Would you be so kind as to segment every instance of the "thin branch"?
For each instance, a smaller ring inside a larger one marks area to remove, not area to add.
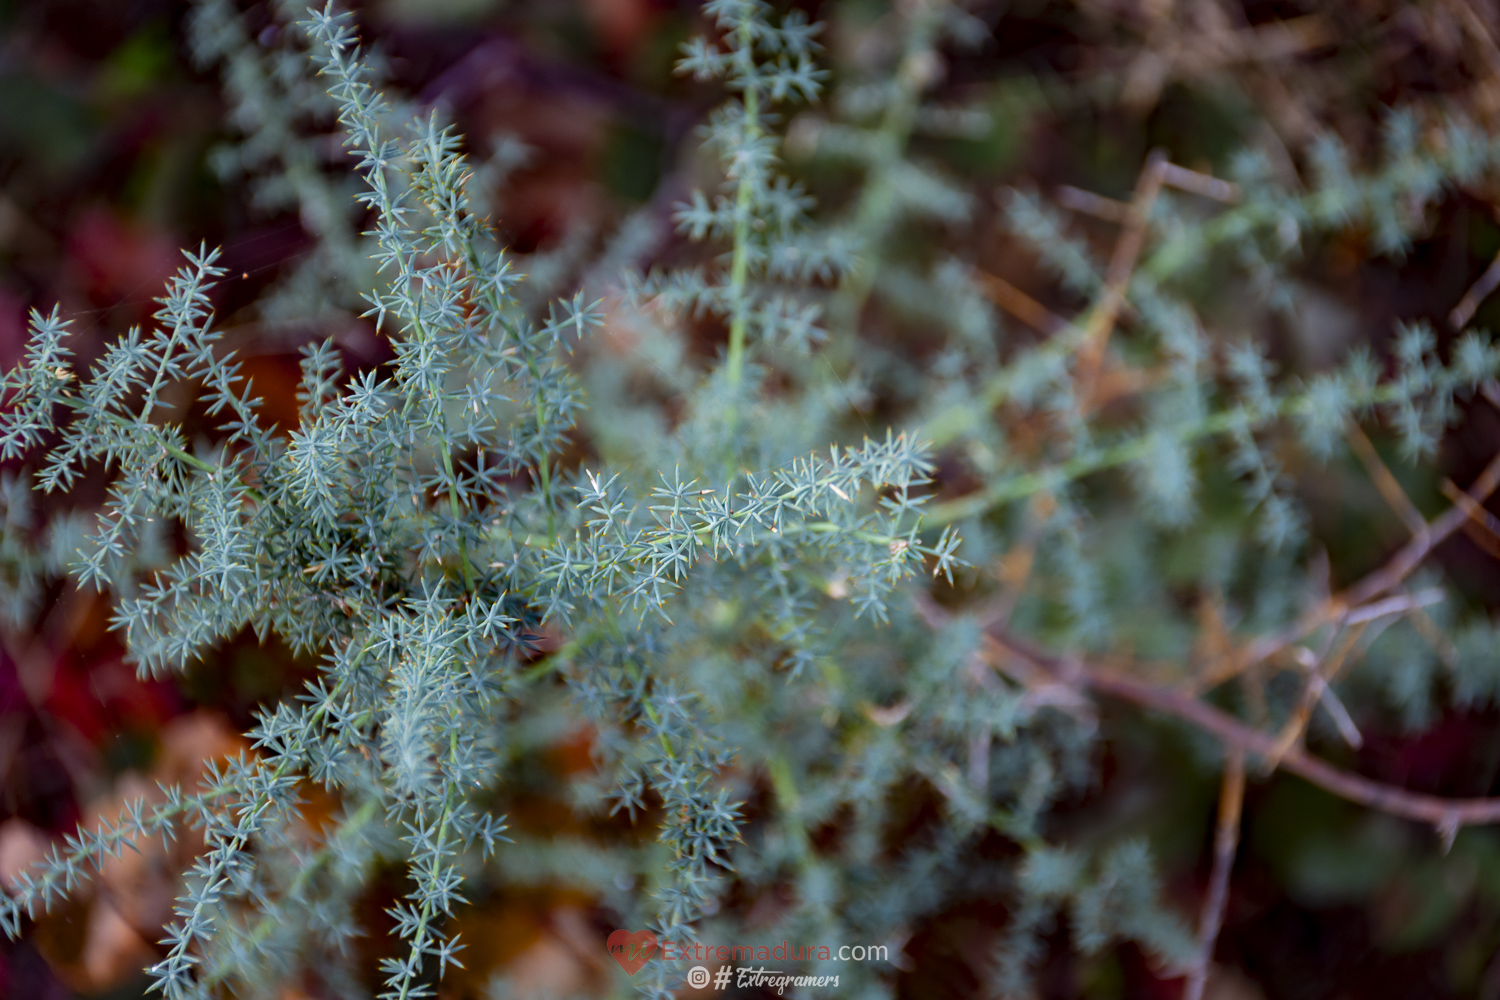
[[[1188,694],[1117,673],[1074,668],[1068,673],[1062,659],[1034,648],[1025,641],[1005,633],[989,633],[992,645],[1028,661],[1033,666],[1061,678],[1066,676],[1077,686],[1181,719],[1214,736],[1227,747],[1264,759],[1271,756],[1276,737],[1248,726],[1232,716]],[[1412,792],[1336,768],[1296,747],[1282,757],[1277,766],[1343,798],[1392,815],[1433,825],[1448,843],[1462,826],[1500,823],[1500,798],[1453,799]]]
[[[1344,740],[1351,748],[1358,749],[1363,746],[1363,738],[1351,715],[1333,690],[1321,676],[1315,676],[1313,680],[1319,701],[1329,713]]]
[[[1239,187],[1231,182],[1225,181],[1207,174],[1167,162],[1162,168],[1162,178],[1165,185],[1194,194],[1227,204],[1238,203],[1240,196]]]
[[[1401,519],[1414,537],[1427,530],[1426,520],[1379,456],[1371,442],[1355,421],[1349,420],[1346,427],[1346,435],[1356,455],[1364,466],[1373,483],[1386,501]]]
[[[1457,648],[1444,632],[1442,628],[1421,608],[1415,608],[1406,616],[1418,633],[1432,648],[1438,655],[1441,661],[1450,669],[1457,669],[1459,656]]]
[[[1330,598],[1308,612],[1287,628],[1256,640],[1220,669],[1195,682],[1196,690],[1206,690],[1233,678],[1250,666],[1268,659],[1308,634],[1347,613],[1352,615],[1367,603],[1398,586],[1437,546],[1471,519],[1464,505],[1457,504],[1427,523],[1426,530],[1417,534],[1386,563],[1341,593]],[[1466,494],[1474,504],[1482,504],[1500,485],[1500,453],[1487,464]]]
[[[1368,603],[1350,611],[1343,619],[1344,625],[1355,625],[1396,614],[1408,613],[1445,600],[1446,594],[1441,588],[1432,587],[1413,593],[1404,593]]]
[[[1130,204],[1092,192],[1067,185],[1061,185],[1055,192],[1059,204],[1066,209],[1098,218],[1107,222],[1123,225],[1130,221]]]
[[[1333,30],[1324,16],[1316,14],[1235,30],[1220,16],[1204,29],[1196,23],[1191,33],[1182,31],[1171,22],[1155,22],[1142,47],[1119,79],[1107,79],[1108,84],[1125,106],[1138,114],[1146,113],[1156,104],[1164,87],[1172,81],[1197,78],[1240,62],[1266,63],[1286,59],[1331,44]]]
[[[1500,255],[1497,255],[1489,266],[1470,288],[1459,303],[1449,314],[1449,324],[1455,331],[1460,330],[1468,323],[1479,306],[1500,284]]]
[[[1189,694],[1113,671],[1092,669],[1077,659],[1052,655],[1005,631],[987,630],[982,653],[995,668],[1028,687],[1050,687],[1071,693],[1075,705],[1084,690],[1105,695],[1187,721],[1220,740],[1227,748],[1265,759],[1275,746],[1275,736],[1254,728]],[[1412,792],[1344,771],[1295,748],[1282,757],[1277,766],[1343,798],[1400,817],[1433,825],[1448,843],[1462,826],[1500,823],[1500,797],[1454,799]],[[914,600],[915,610],[932,629],[946,627],[951,616],[928,596],[919,594]]]
[[[1472,520],[1463,525],[1464,534],[1479,548],[1492,558],[1500,559],[1500,538],[1489,532]]]
[[[1358,623],[1344,631],[1337,644],[1323,656],[1310,661],[1307,677],[1296,709],[1286,723],[1265,763],[1267,769],[1274,769],[1276,764],[1292,747],[1300,742],[1311,719],[1314,708],[1333,694],[1327,687],[1336,677],[1365,628],[1364,623]],[[1340,714],[1352,729],[1352,722],[1340,703],[1337,709],[1329,707],[1330,714],[1340,723]],[[1356,729],[1351,739],[1349,731],[1340,725],[1346,740],[1356,747],[1362,741]]]
[[[1131,397],[1160,385],[1171,377],[1171,371],[1167,365],[1148,367],[1116,367],[1100,372],[1095,382],[1091,402],[1096,409],[1101,408],[1116,400]]]
[[[1015,545],[1004,556],[997,576],[1003,586],[985,620],[985,626],[1005,627],[1030,578],[1035,562],[1036,549],[1057,505],[1050,493],[1038,493],[1031,501],[1027,523]]]
[[[1238,843],[1245,786],[1245,767],[1243,750],[1235,749],[1228,753],[1223,774],[1214,847],[1214,860],[1207,894],[1201,910],[1197,960],[1188,977],[1183,1000],[1202,1000],[1217,938],[1221,930],[1228,897],[1229,881]]]
[[[1441,484],[1441,490],[1445,496],[1464,509],[1470,520],[1464,527],[1466,534],[1490,555],[1500,558],[1500,521],[1485,508],[1472,500],[1449,479],[1445,478]]]
[[[1169,162],[1164,162],[1160,168],[1161,184],[1227,204],[1236,204],[1240,197],[1240,190],[1236,184]],[[1111,223],[1126,225],[1132,221],[1132,204],[1067,185],[1061,185],[1055,191],[1059,205],[1072,211],[1092,216]]]
[[[1068,327],[1067,321],[1053,313],[1035,299],[1012,284],[997,276],[976,268],[973,272],[973,276],[987,296],[1003,310],[1042,333],[1051,336]]]
[[[1150,153],[1139,177],[1129,208],[1129,218],[1117,242],[1106,272],[1106,283],[1103,293],[1091,312],[1086,328],[1085,340],[1078,361],[1078,397],[1087,405],[1112,332],[1125,299],[1125,293],[1144,244],[1150,213],[1161,190],[1167,157],[1164,151],[1156,149]]]
[[[1483,19],[1468,0],[1445,0],[1445,5],[1452,10],[1477,45],[1489,69],[1489,84],[1492,89],[1500,84],[1500,49],[1485,23]]]

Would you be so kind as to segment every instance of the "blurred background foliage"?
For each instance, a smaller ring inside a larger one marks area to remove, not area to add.
[[[912,156],[938,165],[974,199],[965,221],[909,233],[914,260],[938,247],[976,264],[1047,312],[1073,314],[1083,306],[1002,223],[1002,189],[1034,190],[1076,208],[1070,230],[1106,257],[1116,232],[1107,207],[1128,199],[1151,149],[1191,169],[1223,177],[1234,152],[1252,146],[1293,177],[1319,131],[1336,132],[1360,163],[1374,158],[1388,109],[1458,113],[1500,130],[1500,7],[1491,0],[1017,0],[974,4],[976,36],[928,65],[935,100],[966,111],[913,139]],[[171,0],[0,0],[0,365],[21,357],[26,309],[59,303],[94,347],[149,315],[182,245],[221,244],[230,275],[217,304],[267,405],[267,419],[295,425],[299,345],[330,333],[356,364],[382,363],[390,354],[369,323],[337,310],[295,323],[271,323],[249,307],[314,246],[314,223],[216,168],[216,151],[233,135],[217,71],[189,59],[185,4]],[[390,78],[418,103],[444,105],[491,166],[498,229],[546,286],[583,283],[626,219],[645,227],[643,260],[682,257],[670,212],[706,174],[695,134],[718,95],[672,72],[679,46],[701,25],[697,4],[677,0],[379,0],[356,7],[365,34],[379,42]],[[1500,839],[1492,829],[1465,830],[1445,853],[1429,831],[1343,803],[1292,778],[1253,779],[1211,995],[1219,998],[1500,997]],[[33,580],[35,619],[0,626],[0,871],[14,872],[53,838],[161,779],[190,779],[204,760],[236,751],[254,705],[299,686],[313,666],[248,635],[178,684],[138,680],[124,661],[101,598],[68,585]],[[1304,245],[1289,307],[1256,311],[1202,289],[1219,326],[1261,339],[1285,372],[1315,373],[1359,343],[1386,353],[1396,319],[1450,330],[1449,315],[1500,250],[1500,190],[1479,182],[1454,191],[1427,213],[1411,249],[1392,258],[1357,226]],[[1050,821],[1065,839],[1100,842],[1125,830],[1150,837],[1170,896],[1193,913],[1208,874],[1218,773],[1204,739],[1105,703],[1098,780]],[[0,945],[0,996],[138,996],[190,844],[126,859],[24,941]],[[519,847],[500,854],[507,881],[463,915],[467,968],[444,981],[443,996],[479,996],[495,974],[536,996],[591,992],[605,980],[607,916],[595,895],[556,884]],[[1400,650],[1370,668],[1388,708],[1360,721],[1365,743],[1344,762],[1391,784],[1447,795],[1500,794],[1500,710],[1436,704],[1400,687]],[[1380,564],[1404,535],[1354,462],[1291,471],[1334,587]],[[642,830],[577,819],[557,789],[590,765],[588,732],[544,730],[512,777],[511,822],[529,837],[590,837],[626,852],[640,848]],[[898,991],[911,999],[978,996],[1005,907],[966,901],[931,919],[908,942]],[[1086,960],[1058,947],[1039,973],[1044,997],[1174,997],[1182,989],[1127,943]],[[1402,463],[1389,441],[1374,442],[1419,508],[1437,509],[1443,477],[1467,483],[1500,441],[1500,417],[1477,402],[1428,467]],[[827,24],[828,64],[838,82],[881,60],[892,10],[887,0],[799,3]],[[863,346],[925,366],[932,361],[921,301],[906,301],[896,266],[860,320]],[[848,194],[847,169],[818,151],[817,111],[786,124],[789,164],[824,206],[838,210]],[[1434,563],[1479,606],[1500,603],[1500,573],[1476,544],[1461,535],[1439,547]],[[19,544],[50,515],[11,498],[6,544]],[[240,4],[247,26],[269,48],[277,30],[265,4]],[[1238,503],[1223,503],[1223,531],[1232,538],[1252,531]],[[1017,331],[1027,306],[1002,289],[993,304]],[[1499,298],[1477,303],[1475,326],[1500,324]],[[720,333],[709,324],[690,349],[711,357]],[[368,920],[378,926],[389,885],[372,889]],[[942,469],[949,494],[965,493],[959,462]],[[1214,553],[1182,551],[1184,580]],[[591,390],[606,394],[619,374],[602,368]],[[871,421],[904,400],[872,400]],[[911,813],[933,807],[913,789]]]

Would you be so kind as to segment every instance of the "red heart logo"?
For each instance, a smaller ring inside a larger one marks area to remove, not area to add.
[[[608,951],[626,973],[632,976],[642,968],[650,958],[658,946],[658,941],[654,933],[648,930],[631,932],[623,929],[616,929],[607,938]]]

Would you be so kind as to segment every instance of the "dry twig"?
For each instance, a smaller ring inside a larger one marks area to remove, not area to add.
[[[1462,826],[1500,823],[1500,798],[1452,799],[1412,792],[1336,768],[1298,748],[1292,748],[1278,761],[1278,768],[1295,774],[1347,800],[1399,817],[1432,824],[1448,842]],[[1214,737],[1226,746],[1260,758],[1267,758],[1275,747],[1275,738],[1188,694],[1122,674],[1074,667],[1067,672],[1072,683],[1080,688],[1123,700],[1191,723]],[[1064,660],[1034,648],[1025,641],[1005,633],[989,633],[992,646],[1028,661],[1033,667],[1063,678]]]
[[[1346,436],[1353,450],[1382,496],[1397,514],[1414,537],[1427,530],[1426,520],[1379,456],[1373,445],[1357,423],[1350,419],[1346,426]]]
[[[1309,657],[1307,677],[1296,709],[1284,726],[1264,764],[1268,770],[1273,770],[1280,759],[1295,745],[1301,741],[1317,704],[1323,703],[1335,721],[1346,741],[1352,746],[1359,746],[1363,742],[1349,715],[1329,687],[1347,661],[1348,655],[1363,632],[1366,623],[1360,622],[1348,628],[1329,652],[1318,658]]]
[[[1228,753],[1223,774],[1214,848],[1214,858],[1208,892],[1205,897],[1200,917],[1198,958],[1188,977],[1183,996],[1184,1000],[1202,1000],[1217,938],[1221,929],[1227,902],[1229,881],[1238,843],[1245,786],[1245,767],[1243,751],[1236,749]]]
[[[1497,255],[1490,265],[1469,289],[1459,303],[1449,314],[1449,323],[1455,331],[1460,330],[1468,323],[1479,306],[1500,284],[1500,255]]]
[[[1162,181],[1167,186],[1227,204],[1233,204],[1239,202],[1240,192],[1238,186],[1233,183],[1167,161],[1162,168]]]
[[[1016,544],[1004,555],[998,576],[1003,588],[986,616],[985,626],[1005,627],[1032,573],[1037,546],[1057,505],[1051,494],[1039,493],[1033,499],[1030,506],[1028,522]]]
[[[1189,694],[1115,671],[1098,670],[1075,658],[1064,658],[1050,654],[1007,632],[993,629],[987,631],[981,655],[994,667],[1030,689],[1060,688],[1058,701],[1069,701],[1062,693],[1069,693],[1075,706],[1086,692],[1109,696],[1186,721],[1218,739],[1226,748],[1264,759],[1274,750],[1275,736],[1254,728]],[[1292,748],[1278,762],[1278,768],[1297,775],[1342,798],[1402,818],[1432,824],[1448,843],[1462,826],[1500,823],[1500,798],[1451,799],[1409,791],[1336,768],[1298,748]],[[951,616],[924,594],[915,599],[916,612],[934,629],[945,627]]]
[[[1096,384],[1110,337],[1122,312],[1128,309],[1126,292],[1143,247],[1152,210],[1164,185],[1226,203],[1238,201],[1239,193],[1237,186],[1206,174],[1173,164],[1161,149],[1150,152],[1140,174],[1131,200],[1128,204],[1071,187],[1062,187],[1057,194],[1066,207],[1123,225],[1123,229],[1117,241],[1106,272],[1104,289],[1088,315],[1084,341],[1078,357],[1078,397],[1086,408],[1098,404]]]
[[[1059,204],[1068,210],[1092,216],[1111,223],[1125,225],[1130,219],[1130,204],[1092,192],[1067,185],[1062,185],[1054,192]]]
[[[987,296],[1003,310],[1042,333],[1051,336],[1067,328],[1069,324],[1026,293],[1000,277],[976,268],[972,274]]]
[[[1342,592],[1322,602],[1286,628],[1252,642],[1218,669],[1192,683],[1195,690],[1206,690],[1228,681],[1253,665],[1274,656],[1305,636],[1345,615],[1352,616],[1366,610],[1363,606],[1398,586],[1437,546],[1471,520],[1465,505],[1456,504],[1430,522],[1386,563]],[[1475,505],[1482,504],[1500,485],[1500,453],[1487,464],[1466,494]]]
[[[1441,484],[1441,490],[1446,497],[1463,508],[1470,519],[1463,526],[1465,532],[1472,541],[1492,557],[1500,558],[1500,521],[1485,508],[1473,501],[1449,479],[1445,478]]]
[[[1199,7],[1197,18],[1158,21],[1139,54],[1132,60],[1119,84],[1122,103],[1139,114],[1155,105],[1163,88],[1172,80],[1197,78],[1231,65],[1247,62],[1265,64],[1297,56],[1329,45],[1333,40],[1332,25],[1319,13],[1236,30],[1213,6]],[[1266,77],[1276,78],[1268,71]]]
[[[1104,290],[1090,313],[1078,359],[1078,398],[1086,407],[1092,397],[1094,384],[1115,324],[1125,300],[1126,290],[1143,246],[1151,211],[1162,187],[1167,159],[1164,151],[1157,149],[1150,153],[1139,177],[1129,208],[1129,214],[1108,265]]]

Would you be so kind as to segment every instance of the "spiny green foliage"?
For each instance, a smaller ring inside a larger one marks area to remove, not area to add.
[[[250,389],[213,326],[207,290],[221,273],[212,250],[190,254],[147,335],[135,329],[114,345],[90,379],[72,372],[61,319],[36,317],[31,354],[6,382],[5,457],[59,434],[38,477],[43,490],[68,489],[92,460],[116,468],[109,503],[79,568],[80,580],[121,594],[117,623],[142,671],[167,676],[246,627],[324,656],[325,671],[300,700],[269,707],[252,735],[261,753],[215,775],[201,798],[174,796],[150,814],[133,807],[119,829],[85,841],[6,904],[7,925],[50,899],[58,878],[71,887],[87,862],[137,836],[192,820],[203,826],[209,850],[191,874],[154,976],[166,996],[187,996],[227,977],[253,984],[258,966],[277,957],[261,927],[291,904],[284,898],[260,916],[253,902],[273,896],[253,846],[273,846],[292,813],[302,773],[343,794],[363,826],[375,809],[401,837],[415,889],[391,912],[408,949],[383,963],[390,997],[426,995],[425,962],[444,968],[458,948],[441,924],[463,900],[458,854],[476,843],[493,849],[501,822],[472,799],[495,775],[494,730],[528,644],[549,618],[577,630],[578,691],[638,733],[621,768],[621,804],[637,809],[648,786],[665,804],[673,880],[659,890],[659,933],[674,937],[699,914],[736,833],[737,808],[712,778],[728,758],[720,740],[704,734],[670,679],[656,677],[651,632],[669,619],[669,598],[708,555],[792,612],[810,588],[791,574],[843,567],[864,608],[883,615],[885,593],[929,557],[951,570],[953,542],[923,545],[914,493],[931,466],[905,436],[801,460],[763,474],[732,474],[716,491],[672,473],[640,505],[594,472],[576,484],[554,474],[553,462],[583,402],[561,353],[596,328],[600,313],[576,296],[534,321],[515,305],[511,263],[468,210],[457,136],[431,115],[394,131],[343,14],[319,13],[306,26],[366,189],[382,286],[368,295],[371,316],[390,333],[397,357],[390,375],[361,371],[341,385],[338,358],[328,342],[304,351],[301,424],[283,438],[258,424]],[[794,19],[774,28],[759,6],[727,3],[714,11],[736,47],[733,83],[753,102],[816,89],[808,25]],[[771,184],[755,125],[723,118],[715,133],[739,169],[736,263],[727,299],[736,331],[747,323],[748,219],[786,211],[797,196]],[[157,420],[163,386],[182,378],[203,384],[209,416],[228,417],[216,442],[194,454],[178,427]],[[162,522],[179,522],[193,538],[188,552],[156,570],[127,558]],[[346,867],[368,866],[376,841],[352,835],[324,849],[352,853]],[[757,309],[757,331],[777,334],[774,306]],[[332,920],[323,937],[346,938],[353,928]],[[616,617],[625,604],[641,612],[629,626]]]
[[[1001,995],[1021,995],[1058,912],[1086,952],[1131,939],[1176,966],[1192,952],[1181,918],[1160,903],[1142,843],[1064,846],[1049,842],[1048,810],[1090,785],[1093,731],[1080,707],[998,677],[981,664],[984,615],[961,615],[937,635],[911,609],[916,579],[942,576],[960,597],[986,589],[973,571],[1019,539],[1035,545],[1041,583],[1009,597],[1010,626],[1076,653],[1130,646],[1189,660],[1195,632],[1163,590],[1187,551],[1195,585],[1247,593],[1238,610],[1256,628],[1284,624],[1305,581],[1306,519],[1283,470],[1291,460],[1332,458],[1349,420],[1387,420],[1411,456],[1426,454],[1500,357],[1485,337],[1467,336],[1445,364],[1422,326],[1401,333],[1391,377],[1362,354],[1304,384],[1276,377],[1258,344],[1211,336],[1191,301],[1194,278],[1223,266],[1278,309],[1303,235],[1360,222],[1391,252],[1404,247],[1418,206],[1496,163],[1497,144],[1459,124],[1428,149],[1405,119],[1393,119],[1388,163],[1366,177],[1350,168],[1331,140],[1318,147],[1318,187],[1296,193],[1246,158],[1237,204],[1213,212],[1165,198],[1149,221],[1153,247],[1124,289],[1135,314],[1114,355],[1160,363],[1126,420],[1099,412],[1079,389],[1086,320],[1035,345],[1002,328],[964,260],[903,246],[915,230],[968,225],[975,198],[910,148],[913,136],[973,128],[984,113],[929,102],[936,47],[974,39],[973,18],[941,2],[904,4],[882,61],[835,93],[829,119],[804,107],[822,94],[818,27],[757,0],[714,0],[702,7],[714,33],[688,45],[681,71],[730,91],[705,130],[724,184],[677,207],[680,234],[711,248],[700,267],[621,274],[608,304],[579,293],[542,305],[474,210],[460,137],[435,114],[397,111],[346,18],[327,8],[303,24],[309,48],[262,61],[230,8],[205,1],[194,21],[200,59],[223,62],[246,142],[232,159],[313,216],[321,246],[302,288],[328,287],[315,307],[344,306],[363,251],[379,273],[360,294],[396,353],[390,368],[345,373],[331,342],[304,350],[299,425],[268,430],[209,309],[218,255],[201,247],[170,285],[153,331],[129,331],[86,376],[72,367],[61,315],[35,316],[26,360],[6,378],[0,452],[8,460],[46,448],[36,485],[66,491],[93,462],[113,470],[109,499],[75,566],[79,581],[113,591],[128,651],[144,672],[168,677],[247,628],[323,658],[305,694],[264,708],[252,736],[258,751],[58,849],[0,905],[12,935],[133,839],[200,827],[207,846],[180,899],[154,983],[168,997],[264,993],[311,964],[331,991],[359,995],[354,901],[378,864],[403,861],[411,889],[390,912],[401,944],[382,964],[386,997],[426,996],[461,947],[449,925],[473,887],[548,874],[582,883],[629,926],[649,925],[661,939],[902,942],[925,918],[958,899],[1000,895],[1012,910],[992,972]],[[657,850],[505,840],[499,803],[523,759],[583,718],[596,733],[596,774],[573,789],[579,808],[661,818]],[[1104,270],[1037,197],[1007,196],[1006,220],[1074,293],[1094,298],[1108,285]],[[42,551],[30,548],[24,490],[5,489],[6,615],[25,618],[41,575],[79,544],[75,520],[56,522]],[[297,122],[326,104],[304,87],[318,72],[355,164],[368,231],[360,244]],[[785,168],[781,124],[802,107],[805,154],[839,163],[854,180],[848,203],[823,214]],[[860,337],[861,316],[873,302],[940,343],[917,362]],[[295,833],[304,779],[336,791],[344,810],[316,851]],[[1495,697],[1483,625],[1467,625],[1455,673],[1462,699]],[[192,442],[166,413],[163,391],[196,382],[219,433]],[[684,360],[685,319],[719,318],[726,348],[701,371]],[[963,495],[928,504],[936,464],[931,440],[978,482]],[[936,817],[903,837],[898,793],[917,785],[933,795]],[[890,995],[889,969],[842,966],[841,992]],[[678,414],[620,388],[631,365],[666,383]],[[640,342],[624,362],[589,344],[605,317]],[[633,982],[652,997],[675,990],[677,970],[659,960]],[[860,435],[875,397],[907,428]],[[1008,860],[977,859],[985,837],[1016,844]],[[727,907],[730,883],[746,901],[795,899],[793,906]],[[1253,506],[1268,554],[1236,528]],[[595,450],[580,469],[562,457],[580,438]],[[1041,426],[1026,445],[1006,440],[1006,425]],[[1222,478],[1240,481],[1229,502],[1211,492]],[[267,313],[298,309],[299,296],[280,296]],[[1137,498],[1107,487],[1125,470]]]

